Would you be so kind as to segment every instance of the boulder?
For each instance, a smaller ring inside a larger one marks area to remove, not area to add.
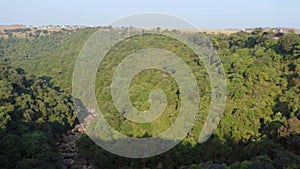
[[[63,161],[64,165],[68,167],[69,168],[74,164],[74,160],[72,159],[64,159]]]
[[[77,153],[62,153],[62,156],[65,158],[63,159],[68,159],[76,157]]]

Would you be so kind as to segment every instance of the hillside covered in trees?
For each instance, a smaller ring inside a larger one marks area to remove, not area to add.
[[[75,116],[73,107],[70,96],[61,91],[59,88],[54,86],[49,82],[50,78],[45,77],[37,77],[25,73],[23,69],[19,68],[13,68],[5,64],[1,64],[0,75],[0,92],[1,96],[0,103],[0,145],[1,149],[0,154],[0,168],[57,168],[60,166],[61,156],[55,149],[56,138],[57,138],[68,129],[72,126],[75,120]]]
[[[191,68],[197,80],[201,97],[200,110],[201,114],[188,136],[179,144],[171,150],[160,155],[144,159],[133,159],[116,156],[102,149],[85,136],[77,140],[79,155],[94,162],[99,168],[118,169],[155,168],[159,169],[174,168],[185,168],[198,169],[202,168],[263,169],[296,169],[300,167],[300,36],[292,31],[281,36],[275,35],[272,31],[266,32],[259,28],[250,33],[240,31],[231,35],[221,34],[213,34],[207,35],[217,50],[225,70],[227,82],[227,100],[223,116],[220,123],[210,139],[200,145],[197,140],[210,104],[210,86],[208,76],[203,65],[195,55],[188,47],[173,39],[158,36],[144,35],[133,37],[115,45],[99,66],[96,81],[96,94],[99,107],[103,112],[110,125],[120,132],[133,137],[150,137],[156,135],[169,127],[175,120],[179,112],[180,98],[176,82],[170,75],[158,70],[146,70],[135,76],[131,83],[129,96],[132,103],[136,108],[142,111],[149,109],[149,94],[153,88],[161,88],[166,93],[168,104],[161,118],[150,123],[140,124],[131,122],[120,115],[115,108],[109,91],[113,69],[128,54],[144,48],[161,48],[172,52],[181,57]],[[81,49],[88,38],[97,31],[96,27],[73,30],[65,30],[43,34],[38,33],[20,37],[9,36],[0,38],[0,143],[0,168],[60,168],[62,159],[57,150],[55,143],[59,136],[72,128],[75,122],[75,109],[71,102],[72,76],[75,63]],[[123,33],[136,30],[131,28],[115,29],[109,27],[101,29]],[[187,34],[193,38],[194,34]]]

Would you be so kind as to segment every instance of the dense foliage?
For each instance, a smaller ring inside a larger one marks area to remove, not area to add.
[[[52,86],[48,77],[37,77],[26,74],[21,68],[15,69],[5,64],[1,64],[0,73],[0,159],[0,168],[18,168],[23,169],[28,168],[58,168],[61,160],[60,154],[57,153],[55,145],[55,138],[56,138],[73,124],[75,116],[70,96],[65,94],[56,87]]]
[[[219,54],[224,66],[227,78],[227,101],[223,117],[218,127],[211,138],[203,144],[198,144],[197,139],[204,117],[200,117],[188,137],[172,150],[155,157],[144,159],[129,159],[110,154],[96,145],[86,136],[77,141],[81,155],[89,159],[93,159],[100,168],[175,168],[181,166],[188,166],[192,168],[287,168],[291,169],[300,167],[300,41],[300,37],[292,31],[278,38],[272,31],[263,33],[263,29],[257,29],[251,33],[239,32],[230,35],[222,34],[208,35]],[[46,147],[53,147],[52,140],[59,130],[73,123],[72,107],[69,103],[69,97],[63,93],[71,93],[71,78],[76,59],[84,43],[97,29],[88,28],[70,32],[66,31],[53,33],[43,36],[23,38],[0,38],[0,59],[4,62],[20,68],[15,70],[3,64],[1,66],[1,105],[0,124],[1,128],[0,157],[5,163],[0,163],[0,168],[10,168],[31,165],[43,165],[46,159],[56,161],[55,151]],[[188,63],[196,77],[199,85],[201,98],[201,113],[205,115],[210,105],[209,86],[209,81],[202,64],[187,47],[172,39],[158,37],[146,35],[134,37],[116,45],[107,55],[100,66],[97,76],[97,88],[96,92],[99,105],[111,125],[116,129],[125,134],[136,137],[150,137],[159,133],[169,127],[176,117],[180,101],[177,83],[171,77],[161,71],[155,70],[144,71],[134,77],[130,87],[130,98],[134,106],[142,111],[149,108],[148,96],[151,90],[155,88],[162,88],[165,92],[169,103],[163,116],[155,122],[143,124],[133,123],[119,116],[113,104],[110,94],[110,83],[113,69],[128,54],[144,47],[155,47],[172,51]],[[21,69],[41,77],[30,77]],[[124,33],[131,30],[126,28],[120,31]],[[19,163],[8,163],[13,159]],[[33,138],[42,141],[33,142]],[[52,84],[61,88],[55,88]],[[32,144],[36,146],[25,146]]]

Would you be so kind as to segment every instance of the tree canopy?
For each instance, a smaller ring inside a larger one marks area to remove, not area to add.
[[[234,169],[243,168],[247,169],[256,168],[275,168],[296,169],[300,167],[300,36],[292,31],[279,37],[271,31],[266,32],[259,28],[250,33],[242,31],[228,35],[224,34],[211,34],[207,35],[217,50],[225,69],[227,82],[227,101],[223,116],[220,123],[210,139],[203,144],[199,144],[197,140],[210,105],[210,88],[209,79],[203,64],[187,46],[173,39],[160,36],[145,35],[135,36],[115,45],[99,66],[96,82],[96,91],[97,101],[109,124],[122,133],[134,137],[150,137],[163,131],[172,125],[178,114],[180,102],[180,92],[175,80],[170,76],[162,71],[153,69],[140,72],[131,82],[129,97],[134,107],[142,111],[149,108],[149,94],[152,89],[161,88],[166,94],[168,101],[168,105],[161,117],[154,122],[142,124],[132,122],[127,120],[118,113],[112,101],[110,90],[111,77],[114,73],[114,69],[128,54],[144,48],[160,48],[173,52],[187,62],[196,77],[201,97],[200,110],[201,115],[187,137],[173,149],[159,156],[143,159],[130,159],[117,156],[105,151],[92,142],[88,137],[84,136],[77,141],[80,155],[94,161],[99,168],[173,168],[181,166],[187,166],[191,168],[230,168]],[[57,32],[39,32],[29,35],[25,38],[10,36],[6,38],[0,38],[0,115],[0,168],[58,168],[60,157],[55,147],[55,139],[63,132],[73,126],[75,118],[73,106],[71,102],[72,76],[73,68],[80,51],[88,37],[95,32],[97,28],[85,28],[71,32],[64,30]],[[138,31],[133,28],[126,28],[118,29],[110,28],[104,30],[115,31],[125,34],[129,31]],[[191,39],[196,39],[196,34],[188,33]],[[156,31],[167,31],[160,29]]]

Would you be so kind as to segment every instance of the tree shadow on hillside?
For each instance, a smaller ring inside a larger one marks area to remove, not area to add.
[[[68,128],[58,122],[23,122],[19,121],[17,122],[12,122],[14,126],[9,128],[4,132],[0,133],[0,157],[1,161],[0,164],[0,168],[5,169],[20,168],[24,169],[41,168],[60,168],[63,158],[59,153],[55,142],[59,139],[62,134],[66,132]]]
[[[254,142],[236,142],[230,137],[221,140],[221,139],[214,135],[208,140],[205,143],[193,145],[189,143],[182,142],[170,150],[160,155],[148,158],[138,159],[127,158],[112,154],[103,149],[97,145],[86,136],[82,137],[77,143],[79,147],[79,152],[81,156],[93,160],[99,168],[141,168],[145,167],[152,168],[168,168],[176,169],[185,166],[189,166],[192,164],[200,164],[203,166],[211,166],[207,168],[214,168],[218,166],[230,166],[235,163],[247,160],[250,161],[252,167],[256,168],[268,166],[272,166],[269,168],[281,168],[291,166],[295,166],[300,167],[300,158],[298,150],[291,151],[298,148],[296,146],[291,145],[296,142],[294,140],[300,140],[300,134],[278,138],[274,140],[266,138],[262,138]],[[114,142],[108,143],[113,145]]]

